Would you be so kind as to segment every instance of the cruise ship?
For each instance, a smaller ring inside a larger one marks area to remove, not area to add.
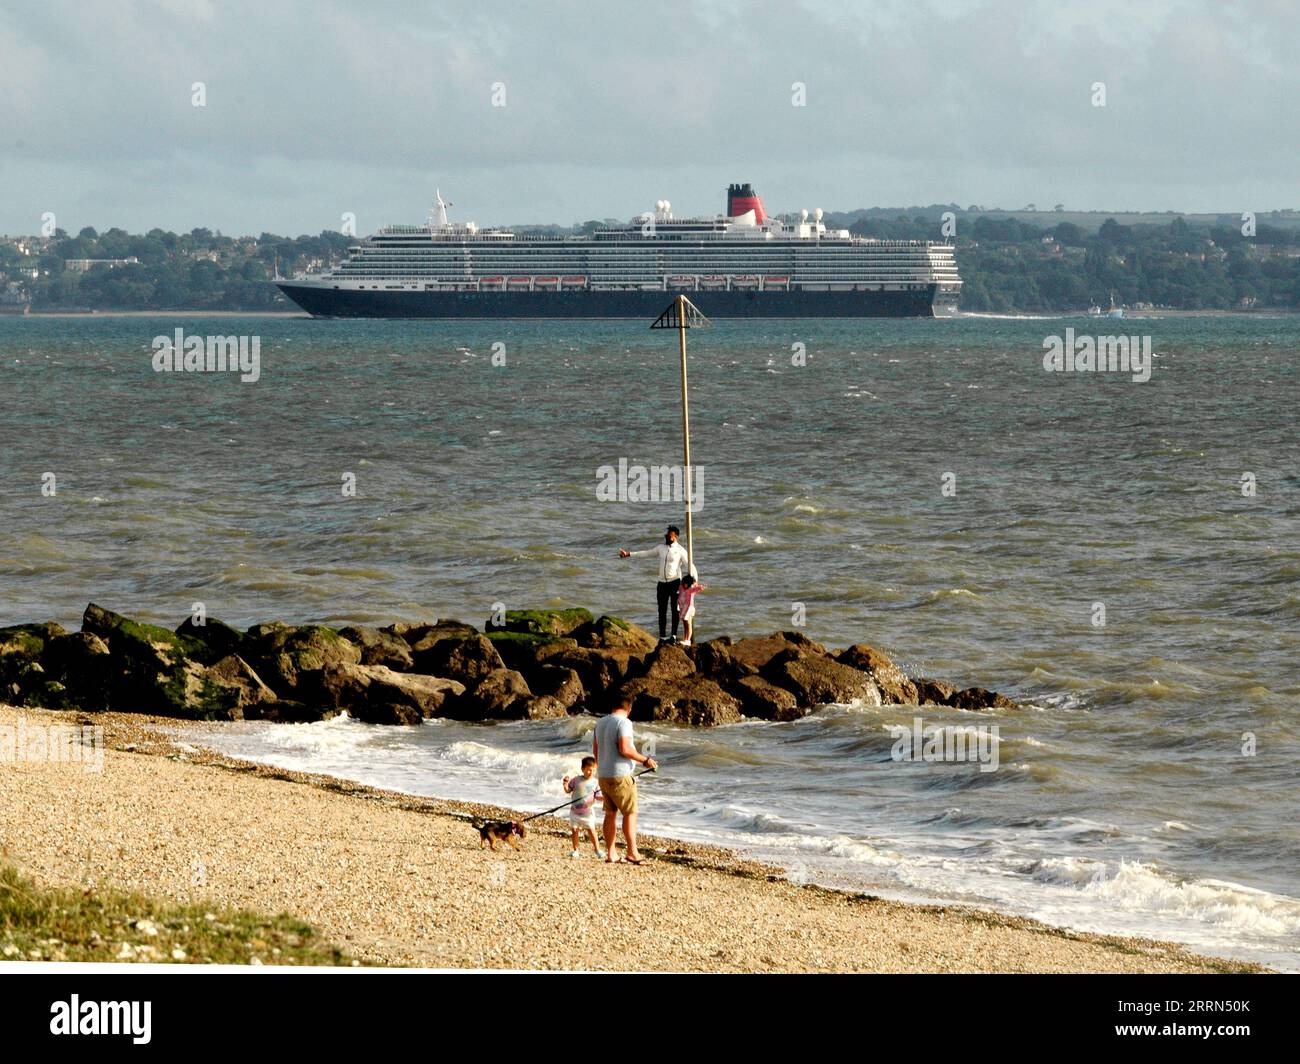
[[[346,261],[323,272],[275,282],[288,298],[316,317],[379,318],[655,318],[665,307],[665,294],[683,292],[709,317],[939,317],[956,313],[961,286],[952,245],[938,242],[866,239],[825,225],[821,208],[787,221],[768,215],[760,198],[749,183],[728,186],[726,214],[699,218],[675,218],[668,200],[625,224],[600,227],[589,235],[537,235],[450,221],[440,190],[426,225],[391,225],[351,247]]]

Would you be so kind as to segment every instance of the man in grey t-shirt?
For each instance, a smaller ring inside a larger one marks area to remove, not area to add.
[[[598,721],[594,730],[593,753],[597,760],[597,777],[604,801],[603,831],[606,849],[606,862],[614,863],[618,813],[622,813],[626,853],[623,861],[639,865],[645,860],[638,851],[636,836],[637,806],[637,791],[633,766],[637,763],[643,764],[651,771],[657,770],[657,762],[652,758],[638,753],[633,741],[633,727],[629,718],[630,706],[624,702]]]

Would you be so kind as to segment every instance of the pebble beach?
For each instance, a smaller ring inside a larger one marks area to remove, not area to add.
[[[0,727],[93,724],[105,728],[102,771],[75,764],[8,759],[0,767],[0,857],[45,885],[136,889],[162,899],[296,915],[365,964],[452,969],[782,972],[1212,972],[1264,970],[1245,963],[1197,956],[1177,946],[1149,940],[1074,933],[1025,919],[975,909],[912,905],[789,882],[773,870],[724,850],[647,836],[644,847],[654,859],[646,866],[607,865],[590,855],[572,859],[563,821],[536,820],[520,851],[481,851],[471,815],[508,815],[505,809],[415,798],[322,777],[251,765],[175,739],[174,722],[130,714],[68,714],[0,706]],[[653,804],[646,801],[642,819],[653,824]],[[718,919],[721,913],[745,914],[743,920]]]

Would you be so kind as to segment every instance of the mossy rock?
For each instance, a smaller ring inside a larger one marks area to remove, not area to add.
[[[57,637],[67,634],[66,629],[54,622],[47,622],[39,624],[26,624],[0,628],[0,654],[13,653],[21,653],[38,656],[48,642]]]
[[[601,649],[628,648],[639,650],[653,650],[658,644],[657,639],[647,630],[620,617],[609,615],[602,615],[593,621],[580,625],[570,633],[581,646]]]
[[[499,625],[490,620],[485,627],[486,631],[507,631],[537,635],[566,636],[578,627],[594,622],[592,611],[579,607],[551,610],[518,610],[506,612],[504,624]]]
[[[204,659],[207,663],[212,664],[232,654],[240,654],[245,636],[237,629],[215,618],[207,618],[204,624],[196,624],[190,616],[174,632],[181,637],[195,640],[206,648]]]
[[[486,632],[486,638],[491,641],[507,668],[516,670],[528,677],[552,655],[579,645],[575,639],[567,637],[498,630]]]
[[[133,620],[91,603],[83,616],[82,631],[97,635],[106,642],[110,652],[108,705],[115,709],[146,712],[189,719],[225,719],[231,714],[231,696],[228,690],[205,675],[210,648],[200,640],[173,632],[163,627]]]
[[[44,677],[39,663],[47,645],[55,638],[67,634],[65,629],[52,622],[41,624],[29,624],[0,628],[0,699],[6,698],[22,705],[23,693],[30,684],[43,682]]]
[[[281,697],[311,703],[324,698],[323,673],[328,666],[336,664],[360,664],[361,650],[333,629],[323,625],[289,626],[278,624],[256,626],[249,630],[242,655],[263,681]]]
[[[124,650],[133,647],[164,647],[177,656],[200,658],[207,650],[202,642],[190,636],[178,634],[163,627],[134,620],[91,603],[87,607],[83,616],[82,631],[94,633],[104,639],[114,653],[119,653],[119,644]]]

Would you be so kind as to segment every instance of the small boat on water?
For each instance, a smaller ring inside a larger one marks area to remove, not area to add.
[[[1117,319],[1122,319],[1124,316],[1124,310],[1122,306],[1116,306],[1113,289],[1110,295],[1110,301],[1109,308],[1105,311],[1097,304],[1091,305],[1088,310],[1089,317],[1103,317]]]

